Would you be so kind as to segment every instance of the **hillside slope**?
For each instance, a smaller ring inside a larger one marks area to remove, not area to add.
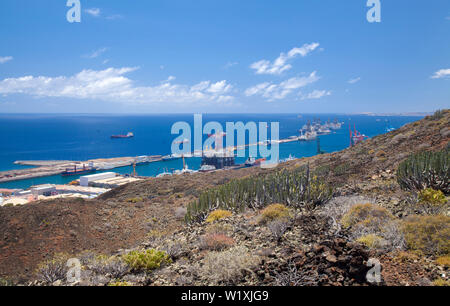
[[[33,279],[35,269],[40,262],[62,252],[74,255],[86,250],[106,254],[140,246],[153,246],[176,237],[194,244],[198,237],[205,233],[205,227],[201,225],[187,228],[182,220],[181,208],[198,197],[202,190],[223,184],[232,179],[259,175],[285,168],[289,169],[308,164],[313,168],[326,174],[326,181],[336,187],[335,196],[359,196],[372,199],[398,216],[402,217],[415,212],[408,210],[405,192],[399,188],[394,179],[394,172],[399,163],[412,153],[424,150],[436,151],[447,147],[450,136],[450,111],[445,111],[441,117],[428,117],[387,134],[378,136],[354,147],[338,152],[300,159],[281,165],[276,169],[266,170],[258,168],[202,173],[157,179],[150,179],[118,188],[94,200],[66,200],[36,203],[19,207],[5,207],[0,209],[0,276],[14,278],[20,281]],[[366,271],[360,270],[363,263],[370,256],[361,247],[339,240],[318,216],[300,217],[281,247],[266,243],[268,232],[252,222],[258,213],[249,211],[242,216],[236,216],[225,222],[240,228],[239,224],[247,228],[233,233],[233,239],[250,248],[255,248],[266,258],[283,257],[282,263],[286,263],[287,258],[303,258],[306,267],[321,267],[332,270],[325,273],[331,277],[320,284],[361,284],[360,276]],[[159,273],[155,284],[182,284],[191,282],[181,277],[185,274],[185,265],[178,263]],[[267,274],[273,267],[274,261],[267,261],[241,284],[274,284],[276,275]],[[298,252],[307,252],[295,249],[294,241],[300,236],[305,245],[317,244],[311,255],[316,259],[300,256]],[[336,256],[348,264],[353,272],[343,270],[335,275],[331,264]],[[204,252],[187,255],[187,263],[204,259]],[[418,271],[416,275],[426,275],[426,271]],[[320,230],[323,234],[312,238]],[[338,255],[328,256],[337,250]],[[321,261],[322,255],[329,260]],[[316,224],[311,221],[318,217]],[[209,283],[205,281],[196,284]]]

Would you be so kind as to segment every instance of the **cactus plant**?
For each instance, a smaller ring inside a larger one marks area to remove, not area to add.
[[[412,190],[421,190],[427,188],[432,188],[435,190],[440,190],[447,195],[449,194],[449,174],[450,170],[449,165],[449,158],[450,156],[448,148],[447,148],[439,152],[422,152],[412,155],[400,164],[397,170],[397,180],[401,188]]]
[[[234,212],[241,212],[247,208],[256,209],[264,208],[268,205],[276,203],[281,203],[287,206],[296,208],[313,209],[328,201],[331,197],[333,192],[331,187],[319,180],[316,175],[311,175],[308,167],[290,171],[285,170],[263,176],[233,180],[219,187],[208,190],[201,194],[198,200],[189,204],[185,218],[186,223],[197,222],[203,222],[211,211],[218,209],[222,209]]]

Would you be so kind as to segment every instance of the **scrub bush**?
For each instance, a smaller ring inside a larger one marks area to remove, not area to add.
[[[198,274],[217,285],[221,284],[226,285],[234,285],[238,283],[243,274],[243,271],[251,269],[259,264],[259,257],[251,254],[248,249],[242,246],[237,246],[228,250],[220,252],[209,252],[202,261],[202,265],[199,269]]]
[[[212,223],[221,219],[226,218],[231,216],[232,214],[231,212],[226,210],[219,209],[210,213],[205,222]]]
[[[442,191],[438,190],[435,190],[431,188],[427,188],[420,191],[419,192],[418,196],[419,202],[424,203],[429,203],[433,205],[439,206],[447,203],[447,200],[445,196]]]
[[[368,203],[366,204],[359,204],[352,207],[350,209],[343,217],[341,220],[342,225],[346,228],[350,228],[358,226],[369,227],[373,228],[376,230],[381,230],[384,223],[394,219],[394,216],[386,209],[377,205]]]
[[[273,204],[268,206],[264,209],[262,211],[259,218],[259,223],[263,223],[264,224],[277,220],[283,221],[287,221],[291,217],[291,213],[289,209],[285,205],[281,204]]]
[[[216,251],[220,251],[232,246],[235,243],[233,239],[223,234],[207,234],[201,237],[200,238],[200,249],[211,250]]]
[[[435,256],[448,255],[450,254],[450,217],[441,215],[436,216],[412,216],[403,221],[401,229],[404,234],[407,246],[411,250],[420,254],[431,255]]]
[[[357,239],[356,241],[366,246],[371,249],[381,248],[383,242],[383,238],[374,234],[368,234]]]
[[[444,255],[446,256],[442,256],[436,259],[436,263],[442,266],[449,267],[450,267],[450,255]]]
[[[149,272],[153,270],[157,269],[164,265],[172,263],[172,261],[169,257],[165,252],[152,249],[147,250],[141,250],[143,251],[138,250],[132,251],[124,255],[123,254],[123,258],[124,262],[130,266],[132,270],[136,271],[140,271]]]
[[[66,279],[67,273],[69,269],[66,265],[68,260],[70,257],[68,254],[58,253],[52,259],[45,261],[38,266],[36,273],[39,279],[49,284],[51,284],[58,280],[62,281]]]

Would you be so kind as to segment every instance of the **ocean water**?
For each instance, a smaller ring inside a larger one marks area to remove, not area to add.
[[[180,121],[188,122],[193,129],[193,114],[175,115],[168,114],[150,115],[61,115],[1,114],[0,119],[0,171],[26,168],[25,166],[15,165],[13,161],[22,160],[85,160],[97,158],[103,158],[148,155],[166,155],[171,153],[171,143],[178,135],[171,135],[171,128],[174,123]],[[203,123],[214,121],[221,123],[225,129],[225,122],[280,122],[280,139],[299,134],[298,130],[309,120],[319,118],[324,121],[337,119],[344,124],[342,128],[329,135],[320,136],[321,150],[328,152],[339,151],[349,146],[349,123],[362,133],[370,137],[385,133],[387,127],[399,128],[405,124],[421,119],[423,117],[395,116],[381,116],[326,114],[309,115],[287,114],[205,114],[203,118]],[[314,156],[317,152],[317,141],[310,142],[293,142],[280,144],[280,160],[291,155],[298,157]],[[27,188],[33,185],[48,183],[64,184],[78,178],[78,176],[66,177],[55,176],[3,183],[0,184],[0,188]],[[182,159],[173,161],[152,163],[136,167],[137,173],[143,176],[154,176],[166,170],[182,169]],[[190,158],[186,160],[190,169],[199,169],[201,158]],[[132,131],[136,137],[128,139],[110,139],[112,134],[125,134]],[[124,167],[111,170],[122,174],[132,173],[132,167]],[[236,158],[237,163],[245,162],[245,158]]]

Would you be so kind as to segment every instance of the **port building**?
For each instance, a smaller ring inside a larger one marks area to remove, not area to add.
[[[235,165],[235,160],[234,153],[232,152],[225,152],[221,151],[223,152],[213,152],[205,154],[202,157],[202,166],[206,165],[213,166],[217,169],[222,169],[226,167],[231,167]]]
[[[84,176],[80,177],[79,181],[81,186],[86,187],[95,187],[99,188],[110,189],[118,187],[123,185],[141,180],[141,179],[133,177],[129,177],[119,176],[113,172],[105,172],[107,173],[102,173]]]
[[[116,177],[116,173],[112,172],[104,172],[106,173],[102,173],[84,176],[80,177],[80,185],[84,187],[86,187],[90,186],[90,183],[97,181],[114,178]]]

